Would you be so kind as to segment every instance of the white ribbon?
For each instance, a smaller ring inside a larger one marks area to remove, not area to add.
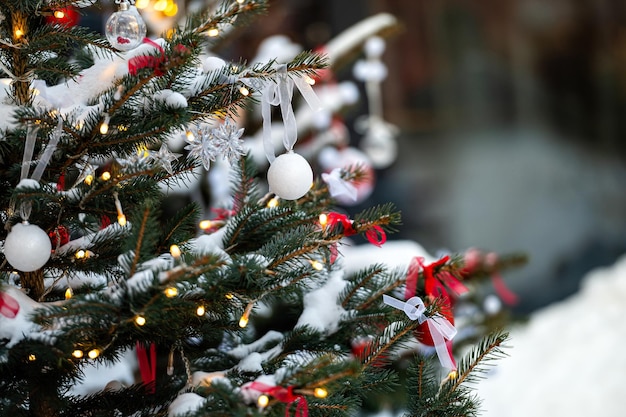
[[[329,191],[332,197],[336,197],[342,195],[346,195],[355,202],[356,200],[358,191],[356,187],[351,183],[341,178],[341,168],[335,168],[329,173],[322,173],[321,176],[323,181],[328,185]]]
[[[442,366],[449,369],[455,369],[454,361],[447,349],[445,340],[452,340],[457,331],[453,325],[444,317],[439,314],[429,317],[425,315],[426,308],[421,298],[415,296],[405,302],[383,294],[383,299],[384,303],[390,306],[403,311],[412,320],[417,320],[421,325],[425,320],[433,340],[436,352]]]
[[[271,132],[271,106],[279,106],[281,111],[284,127],[283,145],[287,151],[292,151],[297,139],[297,129],[295,116],[291,103],[294,83],[306,101],[313,110],[317,110],[321,108],[321,104],[310,85],[300,77],[293,78],[288,74],[286,64],[281,64],[276,69],[276,79],[272,82],[267,82],[262,92],[261,105],[263,124],[263,144],[267,159],[271,163],[275,159],[275,155]]]

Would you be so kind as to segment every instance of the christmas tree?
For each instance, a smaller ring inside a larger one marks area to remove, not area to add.
[[[291,97],[299,92],[314,109],[318,103],[309,83],[327,65],[325,56],[305,51],[286,64],[226,62],[209,53],[213,41],[233,27],[247,24],[268,5],[258,0],[226,1],[210,13],[190,16],[186,24],[157,39],[145,39],[145,27],[137,10],[124,0],[106,23],[106,38],[58,19],[61,11],[91,6],[92,1],[0,1],[1,23],[0,67],[7,76],[3,83],[0,152],[2,247],[0,276],[0,411],[10,416],[249,416],[253,415],[352,416],[370,400],[398,390],[399,380],[406,385],[406,412],[413,416],[477,415],[480,404],[466,385],[480,375],[484,362],[500,355],[505,333],[493,333],[480,341],[457,364],[452,354],[455,294],[466,292],[465,282],[491,275],[503,262],[449,255],[438,259],[414,258],[408,271],[374,264],[349,273],[342,267],[342,246],[346,238],[361,236],[372,246],[384,246],[387,234],[400,225],[400,215],[391,204],[373,207],[351,217],[337,210],[335,192],[363,180],[366,173],[358,166],[342,170],[328,180],[315,179],[308,161],[293,150],[298,137]],[[164,189],[181,186],[221,157],[232,165],[232,197],[227,206],[214,207],[215,217],[200,224],[202,209],[194,203],[165,216]],[[264,125],[263,143],[269,166],[266,183],[246,150],[236,116],[255,101],[260,102]],[[111,380],[86,395],[75,389],[92,377],[87,368],[123,362],[129,352],[137,357],[138,373],[132,384]],[[276,157],[270,121],[275,106],[284,126],[280,154]],[[172,154],[167,143],[183,140],[185,155]],[[412,349],[415,340],[434,349],[436,354]],[[409,356],[410,369],[397,369],[395,360]]]

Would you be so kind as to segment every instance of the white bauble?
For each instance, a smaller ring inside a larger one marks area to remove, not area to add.
[[[9,264],[16,269],[23,272],[30,272],[41,268],[50,258],[52,246],[49,236],[40,227],[26,222],[14,224],[4,243],[4,254]]]
[[[310,188],[313,182],[313,174],[312,169],[308,161],[300,155],[291,151],[277,157],[271,164],[267,173],[267,178],[270,192],[285,200],[295,200],[305,195]]]

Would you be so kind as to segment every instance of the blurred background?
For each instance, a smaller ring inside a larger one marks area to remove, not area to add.
[[[216,51],[225,59],[253,59],[264,39],[280,33],[306,49],[316,49],[364,18],[383,12],[395,16],[399,23],[384,34],[386,45],[382,59],[389,73],[382,83],[383,119],[399,128],[397,140],[398,152],[392,163],[376,170],[376,187],[362,207],[392,201],[403,211],[404,226],[390,238],[416,240],[434,255],[439,251],[461,252],[470,247],[501,253],[524,252],[530,259],[525,268],[507,273],[508,284],[522,299],[515,309],[521,316],[578,291],[581,278],[594,267],[611,264],[626,250],[626,194],[621,191],[626,177],[626,146],[621,139],[626,131],[626,3],[613,0],[401,0],[337,1],[327,0],[271,0],[269,13],[256,19],[250,27],[232,32]],[[153,36],[182,21],[188,12],[210,7],[216,2],[184,0],[136,0]],[[109,0],[82,17],[80,23],[100,30],[116,5]],[[358,144],[360,137],[353,130],[356,117],[367,111],[367,101],[362,99],[341,114],[350,132],[350,141]],[[352,66],[347,64],[334,73],[336,80],[353,79]]]

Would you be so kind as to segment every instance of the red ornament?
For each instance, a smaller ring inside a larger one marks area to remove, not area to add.
[[[45,18],[46,23],[52,25],[57,24],[65,26],[72,27],[77,25],[80,19],[80,14],[72,7],[68,6],[68,7],[58,9],[54,11],[52,15]]]
[[[16,317],[18,313],[20,308],[19,304],[15,298],[11,296],[4,292],[0,292],[0,314],[1,314],[10,319],[12,319]]]

